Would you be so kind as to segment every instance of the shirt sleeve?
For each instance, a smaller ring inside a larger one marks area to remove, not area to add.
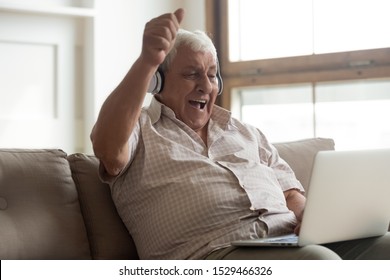
[[[305,193],[304,189],[302,185],[296,177],[294,172],[287,162],[281,158],[276,148],[271,144],[263,133],[258,129],[259,135],[259,148],[260,158],[263,163],[272,168],[283,191],[286,191],[292,189],[297,189],[303,194]]]
[[[131,134],[128,141],[129,149],[129,157],[128,161],[126,165],[117,176],[112,176],[108,174],[103,165],[100,161],[99,166],[99,177],[102,182],[106,183],[111,185],[112,184],[127,170],[133,159],[135,155],[137,147],[139,142],[140,134],[140,125],[139,121],[138,121]]]

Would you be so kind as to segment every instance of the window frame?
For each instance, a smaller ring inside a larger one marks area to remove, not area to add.
[[[210,33],[218,51],[222,77],[224,82],[224,92],[217,101],[218,104],[230,111],[231,105],[231,93],[233,88],[283,84],[306,83],[312,83],[330,81],[382,78],[390,77],[390,47],[386,48],[319,54],[281,58],[264,59],[247,61],[233,62],[229,61],[228,12],[228,0],[208,0],[206,3],[206,29]]]

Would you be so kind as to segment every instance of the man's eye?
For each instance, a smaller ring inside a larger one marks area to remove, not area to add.
[[[195,79],[199,76],[198,75],[197,73],[190,73],[183,75],[186,77],[184,78],[191,79]]]

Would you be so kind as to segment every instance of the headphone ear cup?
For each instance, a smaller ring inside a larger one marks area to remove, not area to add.
[[[216,94],[221,95],[223,91],[223,81],[221,76],[219,72],[219,70],[217,74],[218,88],[218,93]]]
[[[216,76],[218,83],[218,95],[222,94],[223,90],[223,82],[221,74],[220,69],[219,61],[217,59],[217,71]]]
[[[155,73],[151,79],[150,83],[149,84],[147,92],[149,92],[154,95],[155,94],[159,93],[163,90],[164,80],[164,75],[161,69],[159,68]]]

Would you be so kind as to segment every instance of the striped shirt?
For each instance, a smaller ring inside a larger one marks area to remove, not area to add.
[[[229,246],[230,242],[237,239],[262,237],[291,232],[296,222],[295,215],[287,208],[283,191],[294,188],[303,192],[303,188],[288,165],[279,156],[276,150],[258,129],[232,118],[229,112],[215,105],[208,126],[207,146],[198,135],[184,123],[177,119],[171,109],[153,99],[149,107],[143,109],[138,123],[129,140],[131,155],[128,165],[116,179],[110,183],[113,200],[122,219],[134,239],[140,259],[199,259],[217,249]]]

